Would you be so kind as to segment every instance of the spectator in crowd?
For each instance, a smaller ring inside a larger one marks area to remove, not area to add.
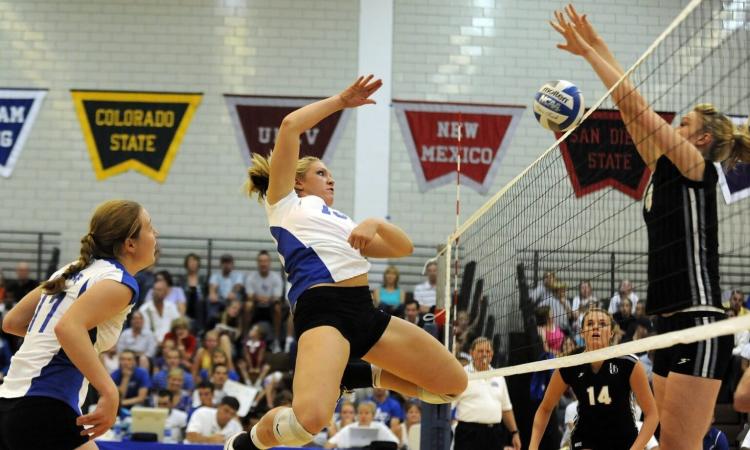
[[[167,390],[171,392],[173,396],[172,403],[172,407],[183,411],[188,412],[190,409],[192,401],[192,396],[190,391],[183,388],[187,374],[180,368],[169,369],[167,381]]]
[[[234,369],[232,359],[228,357],[225,351],[221,348],[215,348],[211,353],[212,368],[218,365],[225,365],[229,371],[227,372],[229,380],[236,381],[240,381],[239,374]],[[208,379],[210,371],[202,368],[199,374],[201,379]]]
[[[548,271],[543,274],[542,284],[533,289],[530,293],[530,298],[536,306],[539,306],[545,299],[552,298],[554,294],[553,291],[553,287],[557,282],[557,278],[555,272],[551,271]]]
[[[219,341],[220,347],[224,349],[228,355],[233,355],[236,353],[235,348],[235,343],[239,342],[241,336],[241,330],[245,328],[242,312],[242,302],[237,299],[229,301],[225,309],[221,314],[220,319],[214,328],[219,333]]]
[[[186,311],[186,296],[182,286],[175,286],[173,277],[168,270],[162,270],[155,273],[155,281],[163,280],[167,285],[167,292],[163,301],[172,303],[176,306],[181,315],[185,315]],[[148,291],[145,298],[145,302],[151,301],[153,294],[153,286],[152,289]]]
[[[186,443],[207,443],[222,444],[229,437],[243,430],[242,426],[237,419],[236,415],[239,408],[239,403],[236,398],[229,396],[225,396],[218,402],[218,406],[215,408],[203,406],[194,411],[189,420],[186,431]]]
[[[244,362],[244,367],[247,373],[243,375],[247,383],[258,387],[269,371],[271,367],[265,362],[266,343],[263,330],[258,325],[254,325],[248,333],[248,338],[243,349],[242,361]]]
[[[208,407],[213,407],[217,404],[214,403],[214,388],[213,384],[209,381],[202,381],[197,385],[195,390],[198,402],[194,402],[195,407],[190,411],[190,415],[196,409],[203,406]]]
[[[197,349],[192,366],[192,375],[195,380],[202,380],[201,373],[203,370],[210,372],[212,368],[212,353],[214,349],[219,348],[219,333],[215,330],[211,330],[204,334],[202,346]]]
[[[130,322],[130,328],[125,329],[120,336],[117,345],[118,353],[128,349],[132,350],[136,355],[140,367],[150,369],[150,361],[156,354],[158,343],[151,330],[144,328],[144,321],[143,314],[139,311],[133,311]]]
[[[120,406],[129,410],[133,405],[144,406],[151,386],[150,379],[147,371],[140,367],[136,367],[136,360],[135,353],[130,350],[125,350],[119,354],[119,368],[110,375],[117,386],[120,394]]]
[[[646,320],[642,323],[648,323],[648,332],[653,331],[654,325],[652,318],[646,314],[646,301],[640,298],[636,305],[634,315],[637,321]]]
[[[403,409],[398,401],[390,396],[388,390],[381,388],[373,388],[373,396],[367,400],[372,401],[376,406],[375,420],[385,424],[395,435],[400,429],[400,425],[404,419],[404,413]]]
[[[577,324],[577,328],[580,329],[580,319],[583,313],[589,309],[601,306],[600,302],[593,292],[592,286],[590,280],[580,280],[578,287],[578,293],[572,300],[572,306],[575,322]]]
[[[621,281],[618,291],[611,299],[608,308],[608,312],[613,315],[618,312],[620,303],[623,298],[627,298],[630,302],[632,308],[631,315],[635,313],[635,306],[639,299],[637,295],[633,290],[632,284],[630,280],[625,279]]]
[[[551,296],[544,298],[536,305],[539,307],[546,306],[550,308],[553,319],[559,328],[563,330],[570,330],[570,320],[573,316],[573,310],[566,295],[567,286],[561,282],[557,281],[551,286],[550,286],[552,294]]]
[[[248,327],[260,321],[269,322],[273,327],[273,338],[276,347],[280,350],[281,344],[282,302],[283,296],[283,281],[278,271],[272,271],[272,258],[265,249],[258,253],[256,260],[256,270],[249,273],[245,281],[245,291],[247,298],[245,305],[245,322]],[[244,329],[240,332],[245,335],[248,331]]]
[[[730,308],[736,317],[742,316],[750,312],[744,305],[745,297],[744,293],[740,290],[732,290],[730,297]]]
[[[170,331],[166,333],[163,340],[170,340],[174,342],[177,349],[180,350],[183,364],[190,365],[197,349],[197,340],[194,335],[190,332],[189,321],[184,317],[178,317],[172,321]]]
[[[375,301],[375,306],[380,308],[392,314],[397,314],[405,300],[405,291],[399,287],[399,281],[400,275],[398,270],[395,266],[391,265],[384,270],[382,285],[375,289],[373,293],[373,297]]]
[[[400,441],[401,448],[405,448],[408,450],[418,450],[416,449],[409,449],[408,444],[409,432],[414,425],[421,425],[421,408],[418,402],[408,402],[406,405],[406,412],[405,421],[401,424],[397,433],[395,433]]]
[[[352,442],[351,434],[353,428],[369,428],[378,430],[378,434],[375,440],[380,441],[389,441],[399,445],[399,440],[386,425],[380,422],[373,420],[376,408],[374,403],[366,401],[359,404],[357,411],[358,421],[343,427],[333,436],[329,440],[325,447],[328,448],[352,448]]]
[[[205,329],[207,311],[205,286],[206,288],[206,280],[204,276],[200,274],[200,257],[194,253],[190,253],[184,257],[184,264],[185,274],[182,278],[180,284],[185,293],[186,301],[186,315],[194,320],[193,323],[194,331]]]
[[[39,282],[37,280],[30,278],[30,269],[28,263],[23,261],[18,263],[15,270],[16,274],[15,280],[11,280],[7,283],[6,292],[12,296],[14,303],[19,301],[28,293],[38,286]]]
[[[424,326],[424,321],[420,312],[420,308],[419,304],[416,300],[412,299],[405,302],[404,309],[404,320],[417,326],[421,328]]]
[[[501,427],[503,424],[511,436],[511,440],[514,450],[521,450],[521,443],[506,383],[504,377],[494,377],[487,380],[478,379],[474,380],[470,379],[466,390],[455,400],[457,425],[454,438],[454,450],[499,449],[506,442],[506,436]],[[491,343],[487,338],[479,337],[472,342],[471,349],[472,362],[464,368],[469,374],[493,369],[490,365],[494,354]]]
[[[632,314],[633,309],[629,299],[624,297],[619,303],[619,307],[617,312],[613,316],[614,319],[619,328],[621,337],[620,342],[627,342],[631,340],[635,332],[637,322],[635,318]]]
[[[181,365],[182,362],[181,353],[177,348],[166,350],[165,356],[166,368],[154,374],[152,378],[152,387],[155,389],[165,389],[167,386],[167,380],[169,372],[174,369],[181,369],[185,374],[183,380],[184,382],[182,388],[188,390],[192,390],[194,386],[193,376]]]
[[[213,365],[210,380],[214,387],[214,403],[218,404],[219,400],[226,395],[231,395],[233,396],[238,395],[239,388],[242,384],[229,378],[229,370],[226,364],[217,363]]]
[[[220,257],[220,271],[212,273],[209,282],[209,291],[208,295],[209,305],[209,313],[211,317],[218,317],[220,313],[225,307],[229,300],[240,299],[239,295],[243,287],[244,277],[242,273],[234,269],[234,257],[230,254],[225,254]]]
[[[141,271],[134,275],[139,287],[139,296],[138,300],[135,305],[135,309],[139,308],[144,304],[146,295],[153,287],[155,280],[155,274],[154,267],[155,264]]]
[[[353,402],[345,400],[341,402],[338,420],[334,415],[328,427],[328,436],[329,438],[335,435],[340,430],[346,426],[355,422],[356,420],[356,408]]]
[[[543,306],[535,309],[537,329],[541,342],[543,343],[544,351],[556,355],[560,355],[565,335],[562,330],[555,321],[552,315],[552,311],[549,306]]]
[[[170,443],[177,444],[182,442],[183,429],[187,426],[187,412],[172,407],[173,399],[173,393],[165,389],[160,389],[157,394],[156,402],[155,403],[157,407],[164,408],[169,410],[165,425],[164,436],[163,443]]]
[[[165,335],[169,332],[173,321],[181,316],[175,304],[170,302],[165,301],[169,288],[165,280],[156,280],[153,285],[152,292],[152,297],[150,301],[144,303],[139,310],[143,314],[144,322],[144,328],[150,330],[159,342],[163,341]]]
[[[432,259],[425,264],[424,274],[427,279],[422,283],[415,286],[413,294],[414,294],[414,299],[418,302],[421,314],[428,313],[436,304],[436,287],[438,271],[437,262]]]

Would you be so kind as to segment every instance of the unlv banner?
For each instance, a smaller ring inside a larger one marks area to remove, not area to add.
[[[202,93],[167,93],[71,90],[75,107],[92,161],[97,179],[101,180],[131,170],[135,170],[159,182],[164,182],[194,113],[202,98]]]
[[[296,109],[319,100],[321,98],[288,97],[246,96],[225,94],[230,116],[235,128],[235,134],[242,153],[243,158],[248,166],[251,164],[251,155],[256,152],[266,156],[272,152],[279,127],[284,117]],[[346,109],[332,114],[312,128],[301,135],[300,148],[300,156],[315,156],[326,162],[330,161],[350,115],[351,109]]]
[[[421,192],[454,182],[459,156],[461,161],[461,182],[482,194],[487,193],[509,145],[525,106],[510,106],[440,103],[400,101],[394,100],[393,104],[403,137],[409,153]]]
[[[745,198],[750,197],[750,163],[740,163],[735,166],[732,171],[726,171],[721,164],[715,163],[716,168],[719,175],[719,183],[726,203],[730,204]],[[747,118],[742,116],[731,115],[729,116],[737,126],[741,126],[748,122]]]
[[[36,118],[47,90],[31,89],[0,89],[0,175],[6,178],[10,177],[22,150],[25,142]]]
[[[620,114],[617,110],[596,110],[564,141],[559,144],[576,197],[580,197],[609,186],[620,191],[636,200],[640,200],[650,177],[650,171],[639,155],[632,140],[623,123]],[[675,112],[657,112],[669,125],[675,116]],[[556,133],[557,139],[563,134]]]

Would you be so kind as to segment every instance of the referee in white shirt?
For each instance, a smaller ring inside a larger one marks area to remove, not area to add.
[[[486,379],[469,380],[468,387],[458,398],[455,403],[458,423],[455,431],[454,450],[491,450],[495,449],[502,450],[505,446],[505,436],[501,428],[501,422],[512,436],[512,443],[514,450],[521,450],[521,443],[506,383],[502,376]],[[487,338],[479,337],[472,342],[471,349],[472,362],[466,366],[465,370],[469,373],[491,370],[490,364],[493,354],[491,343]]]

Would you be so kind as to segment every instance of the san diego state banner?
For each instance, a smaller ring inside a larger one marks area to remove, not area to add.
[[[250,96],[224,94],[229,111],[229,115],[234,125],[236,138],[241,150],[243,158],[248,166],[251,164],[251,154],[258,153],[264,156],[271,154],[280,125],[286,115],[301,107],[319,100],[321,98]],[[345,109],[329,116],[310,129],[304,132],[300,138],[300,156],[315,156],[326,162],[330,161],[351,113],[351,109]]]
[[[202,98],[202,93],[168,93],[71,90],[75,107],[92,161],[97,179],[101,180],[131,170],[135,170],[159,182],[164,182],[194,113]]]
[[[639,155],[618,111],[614,110],[596,110],[565,140],[560,143],[560,148],[576,197],[580,197],[609,186],[637,200],[641,199],[650,176],[650,171]],[[675,116],[675,112],[657,112],[669,125]],[[562,135],[556,132],[558,138]]]
[[[424,192],[439,186],[455,182],[459,155],[461,163],[461,183],[482,194],[486,194],[506,153],[525,107],[521,106],[510,106],[446,103],[418,102],[394,100],[393,104],[398,122],[410,157],[420,190]]]
[[[725,202],[729,204],[733,203],[742,199],[750,197],[750,162],[736,164],[732,171],[727,171],[721,164],[715,163],[716,168],[719,175],[719,182]],[[737,126],[743,126],[750,121],[747,117],[730,115],[730,117]]]
[[[10,177],[39,111],[47,90],[33,89],[0,89],[0,175],[6,178]]]

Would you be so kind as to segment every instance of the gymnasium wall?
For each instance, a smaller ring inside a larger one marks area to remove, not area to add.
[[[145,204],[162,235],[268,238],[263,208],[243,196],[244,166],[222,94],[321,96],[336,93],[357,75],[359,2],[351,0],[163,0],[156,2],[144,0],[0,0],[0,87],[46,88],[50,90],[11,178],[0,178],[2,205],[0,229],[62,231],[62,261],[74,258],[94,205],[109,198],[130,198]],[[576,81],[590,100],[603,94],[602,86],[583,62],[554,48],[559,38],[546,22],[563,2],[532,0],[396,0],[394,6],[393,99],[527,105],[521,123],[489,193],[499,189],[552,143],[553,135],[537,125],[529,108],[534,91],[546,80],[562,78]],[[161,184],[133,171],[97,182],[69,89],[131,90],[204,93],[165,182]],[[421,244],[442,243],[454,225],[455,187],[447,186],[420,193],[397,123],[391,115],[389,215]],[[599,27],[624,65],[630,65],[678,13],[685,1],[640,1],[590,0],[576,3]],[[356,113],[344,132],[331,167],[337,182],[337,208],[347,212],[353,209],[354,136]],[[490,197],[462,188],[462,214],[464,219]]]

